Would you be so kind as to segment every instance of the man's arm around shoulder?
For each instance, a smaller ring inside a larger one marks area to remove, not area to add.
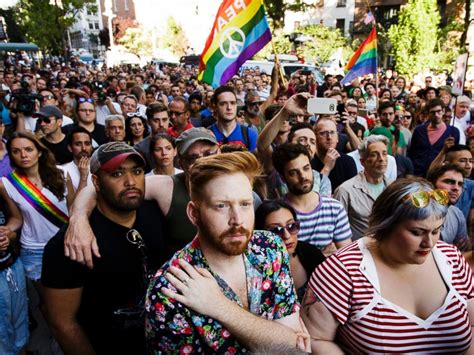
[[[43,260],[42,280],[44,292],[43,299],[46,313],[46,317],[55,337],[66,354],[94,354],[94,351],[85,333],[77,321],[76,316],[81,303],[82,291],[81,281],[78,281],[80,274],[76,274],[78,270],[84,269],[84,266],[70,260],[65,257],[62,252],[62,248],[63,240],[62,235],[65,231],[63,230],[50,240],[45,248]]]

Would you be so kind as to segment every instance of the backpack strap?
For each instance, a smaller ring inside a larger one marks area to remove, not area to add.
[[[244,143],[247,148],[249,148],[249,137],[248,133],[249,127],[244,125],[240,125],[241,127],[241,131]]]

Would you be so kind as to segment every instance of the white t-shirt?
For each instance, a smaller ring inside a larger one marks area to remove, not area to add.
[[[61,126],[63,127],[70,124],[73,124],[74,122],[71,118],[65,115],[64,114],[62,120],[62,124]]]
[[[176,175],[182,172],[183,172],[183,170],[176,168],[174,168],[174,172],[173,175]],[[146,176],[153,176],[157,174],[154,173],[154,169],[152,170],[145,175]]]
[[[47,243],[59,230],[59,228],[44,217],[34,208],[31,205],[18,191],[10,182],[6,177],[2,177],[3,184],[8,195],[20,209],[23,219],[20,241],[22,247],[30,249],[43,249]],[[43,186],[41,193],[46,197],[60,210],[65,214],[68,215],[67,201],[65,196],[60,202],[57,198],[51,191],[44,187]]]
[[[96,122],[100,124],[105,126],[105,120],[107,116],[112,114],[107,106],[108,105],[97,105],[96,108]],[[113,102],[112,103],[116,111],[120,114],[121,114],[120,104]]]
[[[77,191],[80,181],[80,174],[79,169],[75,162],[71,160],[71,162],[61,165],[60,168],[67,173],[68,173],[71,179],[72,184],[74,188],[74,191]],[[90,171],[87,178],[87,185],[91,185],[92,181]]]

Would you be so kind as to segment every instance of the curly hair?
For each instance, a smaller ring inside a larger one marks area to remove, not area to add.
[[[52,192],[59,200],[63,200],[65,196],[65,181],[63,172],[57,167],[55,158],[52,152],[43,144],[39,141],[33,133],[27,132],[20,132],[18,131],[13,133],[6,144],[8,153],[10,157],[11,166],[18,172],[22,174],[25,173],[22,168],[16,165],[14,159],[12,159],[12,155],[11,146],[14,140],[21,138],[31,141],[35,146],[39,153],[41,153],[38,159],[38,168],[42,184]]]
[[[134,118],[136,118],[140,119],[144,127],[144,129],[143,138],[147,137],[150,133],[149,127],[147,121],[144,117],[136,115],[132,117],[126,117],[125,122],[125,141],[133,142],[133,136],[131,130],[131,123]]]

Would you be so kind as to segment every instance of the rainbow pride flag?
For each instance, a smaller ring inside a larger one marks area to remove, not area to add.
[[[267,20],[264,6],[262,0],[224,0],[219,9],[217,14],[210,34],[206,42],[205,47],[201,55],[198,79],[215,87],[225,84],[229,80],[235,75],[243,63],[263,48],[271,39],[271,32]]]
[[[357,50],[346,65],[345,69],[350,71],[347,72],[345,77],[341,80],[341,84],[348,84],[354,79],[361,76],[371,73],[377,73],[377,36],[376,29],[377,28],[373,27],[369,35]]]

